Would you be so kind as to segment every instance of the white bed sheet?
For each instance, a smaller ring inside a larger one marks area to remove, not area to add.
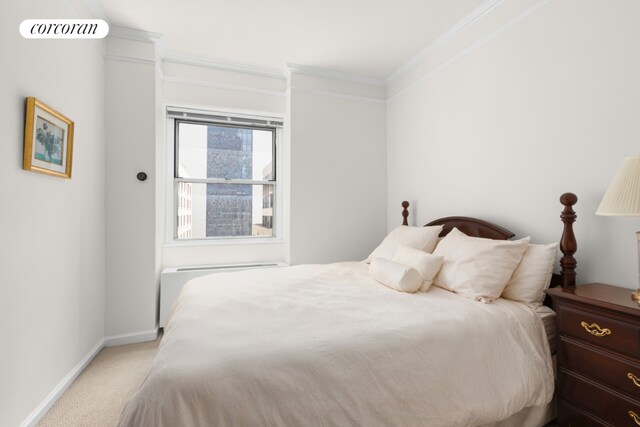
[[[544,406],[552,399],[554,384],[551,357],[542,321],[533,311],[522,304],[500,299],[489,305],[473,301],[438,288],[419,294],[399,293],[369,279],[365,263],[342,263],[325,265],[309,265],[206,276],[187,283],[174,308],[157,355],[142,386],[125,407],[119,426],[372,426],[376,425],[449,427],[486,425],[502,420],[530,406]]]
[[[547,338],[550,348],[552,354],[555,354],[556,350],[557,327],[556,318],[556,312],[549,307],[545,306],[541,306],[536,308],[536,312],[542,321],[544,326]]]

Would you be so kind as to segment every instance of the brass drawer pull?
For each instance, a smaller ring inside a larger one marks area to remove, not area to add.
[[[633,374],[632,373],[628,373],[627,376],[634,384],[635,386],[640,387],[640,378],[639,378]]]
[[[628,415],[632,418],[637,425],[640,425],[640,417],[633,411],[628,411]]]
[[[597,337],[602,337],[611,334],[611,330],[607,328],[601,328],[598,324],[594,323],[590,325],[583,321],[582,320],[581,325],[588,333]]]

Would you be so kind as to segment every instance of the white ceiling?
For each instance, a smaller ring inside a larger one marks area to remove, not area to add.
[[[98,0],[110,24],[162,34],[162,42],[166,52],[277,70],[283,70],[287,62],[375,78],[384,79],[426,47],[438,37],[482,4],[484,0],[315,0],[113,0]]]

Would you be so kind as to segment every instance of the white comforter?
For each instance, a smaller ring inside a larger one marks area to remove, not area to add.
[[[543,405],[551,400],[554,384],[550,353],[541,320],[525,305],[500,299],[490,305],[473,301],[434,287],[428,293],[406,294],[392,290],[369,279],[365,263],[342,263],[326,265],[311,265],[211,275],[196,279],[186,285],[168,323],[157,355],[142,386],[125,407],[119,426],[448,426],[477,426],[503,419],[525,407]]]

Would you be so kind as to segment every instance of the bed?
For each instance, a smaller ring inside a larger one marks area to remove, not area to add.
[[[432,285],[427,292],[399,292],[371,279],[371,266],[363,261],[320,265],[303,265],[267,270],[251,270],[200,277],[187,283],[174,306],[157,354],[142,385],[126,405],[119,420],[119,426],[253,426],[542,426],[553,418],[554,375],[548,325],[554,325],[553,312],[545,307],[534,308],[501,297],[487,304]],[[575,238],[572,231],[574,195],[562,195],[564,231],[560,242],[562,274],[553,277],[552,285],[570,286],[575,280]],[[514,237],[507,229],[474,218],[447,217],[426,225],[441,227],[440,245],[451,231],[497,241]],[[403,219],[406,226],[408,211],[404,202]]]

